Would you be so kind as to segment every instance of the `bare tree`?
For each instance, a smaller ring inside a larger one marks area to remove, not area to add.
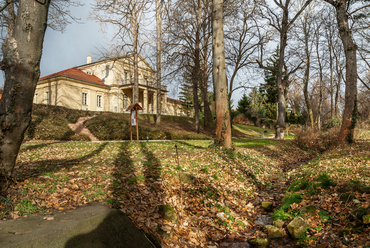
[[[12,9],[9,11],[14,13],[13,23],[9,23],[9,32],[8,37],[4,42],[2,47],[3,57],[1,64],[1,68],[5,73],[5,82],[3,96],[0,103],[0,144],[1,151],[0,155],[1,163],[1,173],[6,177],[10,177],[13,171],[20,146],[24,138],[25,131],[29,125],[31,120],[32,103],[35,90],[40,74],[40,62],[45,31],[47,26],[47,20],[50,0],[41,1],[34,1],[20,0],[16,10]]]
[[[112,25],[116,28],[116,32],[113,38],[118,38],[121,43],[119,46],[124,52],[133,55],[134,75],[134,89],[133,102],[135,103],[139,102],[139,83],[138,74],[139,54],[143,43],[139,44],[140,38],[143,34],[142,31],[142,27],[144,24],[144,15],[149,9],[150,0],[96,0],[96,2],[93,6],[92,18],[93,18],[102,24],[107,24]]]
[[[227,29],[225,33],[226,49],[226,60],[228,72],[229,72],[228,103],[229,112],[231,112],[231,104],[232,94],[237,90],[250,88],[250,86],[245,78],[238,81],[238,77],[240,72],[249,68],[255,63],[259,46],[269,41],[269,37],[264,33],[260,32],[259,21],[256,14],[257,10],[257,2],[253,5],[249,2],[240,6],[234,15],[229,18],[229,25],[225,25]]]
[[[288,36],[288,32],[290,28],[298,17],[304,10],[309,4],[312,0],[307,0],[300,10],[296,14],[293,19],[289,20],[289,12],[291,12],[291,0],[274,0],[274,2],[280,10],[281,14],[280,16],[276,10],[271,8],[265,3],[265,8],[267,12],[265,16],[269,21],[269,25],[270,25],[277,30],[280,36],[279,45],[279,58],[278,69],[276,73],[277,78],[278,100],[278,108],[277,110],[278,114],[276,127],[275,134],[275,139],[284,139],[285,122],[286,110],[286,97],[285,97],[289,84],[289,76],[301,67],[300,65],[295,68],[288,73],[287,70],[287,66],[285,62],[285,50],[287,46]],[[258,63],[261,68],[266,69],[270,69],[262,65],[262,59]],[[285,73],[283,70],[285,66]]]
[[[212,11],[212,28],[213,40],[212,44],[213,52],[213,78],[216,101],[216,143],[222,146],[228,147],[232,147],[231,136],[230,115],[227,104],[227,84],[226,75],[225,52],[224,44],[223,23],[223,0],[213,0]]]
[[[164,0],[156,0],[156,53],[156,68],[157,72],[156,72],[157,94],[157,106],[156,125],[160,124],[161,120],[161,108],[162,110],[161,101],[161,71],[162,67],[161,63],[162,51],[162,24],[164,13]]]
[[[205,70],[209,64],[205,65],[203,64],[209,62],[207,61],[200,61],[208,58],[208,52],[203,52],[210,47],[209,46],[207,40],[207,36],[209,32],[206,28],[209,21],[209,7],[206,0],[204,3],[200,0],[194,1],[174,1],[171,6],[170,13],[167,17],[166,22],[166,29],[165,52],[167,56],[167,65],[173,67],[173,74],[179,74],[182,76],[187,75],[192,82],[193,101],[195,125],[196,132],[199,132],[200,124],[200,120],[199,116],[200,110],[200,103],[198,94],[198,90],[201,89],[204,97],[205,94],[203,79],[208,81],[208,71],[202,73],[201,63]],[[203,98],[207,99],[207,95]],[[207,109],[207,101],[205,106]]]
[[[303,88],[304,96],[308,114],[308,118],[310,123],[310,127],[314,130],[314,118],[312,108],[309,97],[308,92],[310,77],[311,62],[312,44],[313,44],[312,40],[314,31],[313,32],[314,25],[313,21],[315,17],[314,16],[314,9],[315,7],[312,3],[307,9],[300,17],[300,21],[297,25],[299,30],[298,32],[303,34],[303,38],[299,37],[299,40],[303,40],[305,56],[305,70],[303,78]],[[299,36],[301,35],[296,35]]]
[[[352,142],[354,139],[354,128],[352,127],[352,116],[355,106],[357,90],[357,80],[358,76],[357,71],[357,56],[356,58],[357,46],[354,40],[350,24],[356,20],[355,16],[356,14],[358,19],[365,17],[362,14],[366,13],[370,7],[370,5],[366,4],[359,7],[354,1],[346,0],[324,0],[336,9],[336,16],[339,34],[340,35],[344,50],[346,59],[345,98],[345,104],[343,112],[343,120],[338,140],[342,143],[346,141]]]

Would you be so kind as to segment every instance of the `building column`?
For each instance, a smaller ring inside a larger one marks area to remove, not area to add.
[[[143,93],[143,107],[144,113],[149,113],[148,104],[148,91],[146,88]]]
[[[154,92],[153,97],[153,114],[156,114],[157,112],[157,92]]]
[[[164,95],[163,106],[164,114],[168,114],[167,103],[167,95],[165,92]]]

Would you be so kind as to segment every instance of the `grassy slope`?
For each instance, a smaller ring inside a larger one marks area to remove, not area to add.
[[[167,116],[163,115],[161,118],[161,125],[157,126],[155,124],[155,115],[143,114],[139,114],[139,140],[146,140],[148,135],[150,140],[159,140],[166,139],[170,140],[183,139],[187,140],[194,139],[211,139],[213,133],[214,127],[211,127],[206,129],[202,127],[199,134],[193,132],[194,128],[194,119],[186,117],[176,116]],[[85,122],[85,124],[90,131],[100,140],[130,140],[130,123],[129,114],[103,113],[94,118]],[[133,139],[136,139],[136,130],[134,127],[133,132]]]
[[[43,140],[90,140],[86,137],[81,135],[77,135],[68,127],[68,123],[75,123],[79,117],[90,116],[94,115],[94,112],[90,112],[78,110],[74,110],[62,107],[51,106],[38,104],[34,104],[32,114],[32,120],[30,125],[26,132],[26,139]]]
[[[368,237],[370,230],[369,225],[364,225],[361,216],[355,216],[356,209],[363,209],[368,208],[370,213],[370,146],[369,139],[356,144],[338,147],[321,155],[310,162],[289,173],[293,180],[287,192],[285,201],[280,209],[275,212],[275,218],[290,220],[297,215],[301,215],[299,211],[302,207],[311,205],[316,206],[316,211],[314,215],[305,217],[312,229],[309,232],[309,236],[301,240],[303,245],[309,245],[314,247],[318,244],[331,244],[331,247],[369,247],[370,243]],[[343,230],[347,230],[347,234],[343,236]]]

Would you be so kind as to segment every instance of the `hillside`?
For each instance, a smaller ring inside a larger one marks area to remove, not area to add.
[[[88,136],[76,135],[67,125],[75,123],[80,117],[95,116],[83,124],[100,140],[126,140],[130,139],[129,114],[106,112],[96,112],[68,109],[63,107],[35,104],[33,108],[32,121],[25,135],[26,140],[38,140],[89,141]],[[213,138],[215,127],[213,123],[208,129],[203,127],[203,122],[201,121],[200,134],[194,133],[194,119],[187,117],[162,115],[161,120],[161,125],[155,125],[155,115],[145,114],[139,114],[139,139],[146,140],[148,135],[150,140],[168,140],[181,139],[188,140],[192,139],[205,140],[209,140]],[[233,130],[233,137],[240,138],[246,135],[237,130]],[[136,132],[134,132],[133,138],[136,139]]]

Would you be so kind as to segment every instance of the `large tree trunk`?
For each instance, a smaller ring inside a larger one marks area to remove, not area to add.
[[[336,62],[337,78],[336,91],[335,95],[334,110],[334,117],[336,118],[340,118],[339,114],[339,110],[338,105],[339,101],[340,89],[341,85],[342,71],[340,66],[340,62],[338,61]]]
[[[288,3],[283,10],[283,14],[281,26],[280,39],[280,50],[278,68],[276,75],[277,79],[278,98],[277,117],[277,121],[275,133],[275,139],[284,139],[285,122],[286,112],[286,107],[285,90],[286,86],[285,86],[282,78],[285,55],[285,49],[287,45],[288,20]]]
[[[213,38],[212,42],[213,46],[213,78],[215,94],[216,106],[216,137],[215,142],[222,146],[232,148],[231,133],[230,118],[230,114],[228,110],[227,97],[227,84],[226,75],[225,52],[224,45],[223,22],[223,0],[213,0],[212,11],[212,32]]]
[[[210,36],[206,35],[205,34],[209,32],[209,28],[210,28],[209,24],[205,24],[203,29],[203,33],[204,37],[203,42],[204,43],[203,48],[203,78],[202,83],[203,81],[202,88],[203,97],[204,109],[204,127],[209,127],[209,124],[212,123],[212,114],[210,106],[209,108],[208,95],[208,80],[209,76],[208,71],[208,47]],[[204,8],[206,10],[209,8],[206,5]],[[207,13],[206,11],[204,12]]]
[[[318,41],[317,42],[317,50],[316,48],[318,61],[319,69],[319,101],[317,119],[317,124],[318,130],[321,130],[321,114],[323,102],[323,70],[321,62],[321,60],[318,48],[319,48]]]
[[[330,32],[329,43],[329,58],[330,76],[330,103],[331,101],[330,114],[332,120],[334,117],[334,85],[333,80],[334,82],[333,69],[333,64],[332,47],[332,36]]]
[[[347,140],[353,140],[354,136],[353,129],[351,129],[352,114],[354,109],[357,90],[357,65],[356,52],[357,48],[353,40],[351,31],[348,24],[347,7],[345,0],[339,0],[335,2],[335,6],[337,13],[337,20],[339,32],[344,49],[346,58],[346,71],[345,104],[343,114],[343,120],[338,140],[341,144]]]
[[[209,79],[208,70],[208,64],[205,58],[203,68],[203,79],[202,90],[204,106],[204,127],[209,127],[209,126],[212,121],[212,113],[209,105],[208,96],[208,77]],[[205,56],[203,57],[207,58],[208,57],[207,53],[209,52],[205,51]],[[208,47],[204,49],[208,49]]]
[[[135,8],[133,11],[132,17],[133,15],[132,21],[133,19],[133,23],[132,25],[133,29],[132,33],[134,41],[133,43],[133,47],[134,67],[134,82],[133,99],[133,103],[138,103],[139,101],[139,82],[138,75],[139,77],[138,70],[139,59],[138,50],[138,30],[136,20],[137,20],[136,15]]]
[[[192,78],[193,82],[193,94],[194,112],[195,126],[195,130],[198,134],[200,130],[199,104],[198,91],[198,85],[201,85],[200,64],[200,37],[201,25],[202,9],[201,2],[202,1],[198,0],[197,9],[197,20],[196,31],[195,44],[194,65]]]
[[[5,82],[3,96],[0,103],[0,136],[1,152],[0,156],[1,162],[1,172],[8,177],[12,175],[20,146],[24,138],[24,134],[31,121],[32,104],[35,90],[40,74],[39,68],[42,51],[44,36],[47,25],[48,10],[50,1],[46,0],[44,4],[34,1],[28,1],[24,0],[19,2],[16,21],[13,29],[8,38],[3,44],[2,48],[3,54],[3,60],[0,66],[5,73]]]
[[[310,101],[308,94],[308,88],[310,68],[310,57],[308,39],[308,35],[309,35],[306,29],[306,27],[304,27],[305,39],[305,43],[306,63],[306,67],[303,81],[304,83],[304,87],[303,92],[304,90],[304,96],[308,113],[310,124],[311,129],[314,129],[314,120],[313,113]]]
[[[157,72],[156,76],[157,90],[157,100],[156,98],[157,104],[156,124],[159,125],[161,121],[161,108],[162,110],[161,101],[161,40],[161,30],[162,20],[161,15],[163,7],[163,1],[160,5],[160,0],[156,0],[156,22],[157,42],[157,47],[156,62]]]

